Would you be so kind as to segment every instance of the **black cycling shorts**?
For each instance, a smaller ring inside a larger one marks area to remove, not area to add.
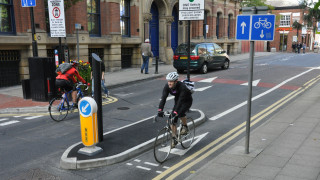
[[[192,101],[187,102],[183,103],[181,107],[176,111],[178,111],[181,113],[179,114],[178,115],[179,118],[187,116],[186,115],[186,114],[190,109],[192,105]],[[176,121],[173,123],[178,123]]]
[[[56,84],[56,88],[61,88],[67,91],[68,92],[72,90],[75,90],[75,88],[72,82],[68,81],[69,80],[60,79],[56,79],[55,86]]]

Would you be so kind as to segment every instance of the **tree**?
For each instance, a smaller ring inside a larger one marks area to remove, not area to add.
[[[294,29],[297,29],[297,38],[298,40],[299,30],[303,28],[301,27],[304,26],[297,21],[295,21],[292,26]]]
[[[315,34],[316,28],[316,21],[317,23],[320,19],[319,0],[318,2],[313,4],[311,3],[309,3],[305,0],[303,0],[300,6],[305,9],[306,7],[308,12],[309,13],[302,13],[304,14],[303,18],[305,22],[306,22],[308,27],[312,27],[313,33],[314,34]],[[312,5],[315,5],[314,8],[311,8]]]
[[[266,4],[266,2],[265,4],[266,0],[243,0],[240,5],[242,6],[240,7],[246,7],[261,6],[266,6],[270,9],[272,9],[270,10],[274,9],[274,7]]]

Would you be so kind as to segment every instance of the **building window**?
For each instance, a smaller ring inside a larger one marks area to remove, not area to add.
[[[120,24],[121,32],[122,36],[130,36],[130,0],[121,0],[120,5]]]
[[[231,23],[232,18],[232,14],[229,14],[228,19],[228,38],[232,37],[231,36],[231,29],[232,21]]]
[[[14,34],[15,32],[14,18],[13,7],[13,0],[0,0],[0,34]]]
[[[222,13],[218,13],[217,15],[216,22],[216,35],[218,39],[219,37],[219,35],[220,31],[219,33],[220,27],[220,19],[222,15]]]
[[[88,25],[88,29],[90,36],[100,36],[100,0],[87,0],[87,9]]]
[[[280,26],[283,27],[290,27],[290,15],[281,15],[280,18]]]

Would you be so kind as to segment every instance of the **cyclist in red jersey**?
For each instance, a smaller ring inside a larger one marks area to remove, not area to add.
[[[73,107],[76,108],[77,108],[77,101],[76,103],[77,94],[76,87],[73,85],[78,82],[77,81],[75,78],[76,76],[78,80],[85,84],[86,84],[86,82],[80,75],[76,68],[79,63],[80,62],[74,61],[73,60],[72,68],[71,68],[63,74],[58,75],[56,78],[56,83],[55,81],[56,86],[64,89],[67,91],[69,91],[73,90],[72,95]],[[88,85],[90,85],[89,82]]]

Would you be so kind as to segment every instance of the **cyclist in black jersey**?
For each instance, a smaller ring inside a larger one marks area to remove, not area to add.
[[[170,94],[176,97],[174,99],[175,103],[172,112],[171,117],[175,119],[174,120],[173,125],[171,126],[174,141],[172,143],[172,148],[174,148],[177,143],[175,135],[176,135],[177,128],[175,124],[177,123],[178,118],[180,118],[183,126],[181,131],[180,134],[183,135],[187,134],[188,130],[187,123],[186,113],[190,108],[192,105],[192,101],[193,101],[191,92],[190,91],[186,86],[185,84],[179,81],[178,82],[179,75],[175,72],[170,72],[166,77],[166,78],[168,82],[165,86],[163,90],[162,97],[159,105],[158,114],[159,117],[163,117],[164,115],[163,109],[165,105],[167,97]]]

